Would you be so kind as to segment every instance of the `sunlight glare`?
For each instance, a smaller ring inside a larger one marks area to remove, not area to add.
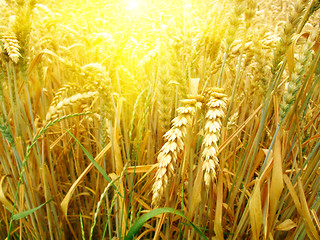
[[[136,10],[140,5],[140,4],[139,0],[128,0],[127,5],[128,10]]]

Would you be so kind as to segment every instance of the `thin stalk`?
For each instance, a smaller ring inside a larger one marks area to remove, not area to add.
[[[279,71],[278,72],[276,76],[272,78],[270,87],[269,88],[264,105],[262,109],[262,112],[259,125],[259,128],[254,140],[254,147],[252,151],[250,151],[249,157],[251,154],[249,171],[250,173],[253,164],[253,160],[255,159],[259,146],[261,138],[265,123],[268,114],[268,110],[275,87],[276,88],[285,68],[286,63],[286,59],[284,59]],[[272,148],[269,148],[269,152],[270,150]]]
[[[280,129],[281,125],[281,124],[280,122],[277,126],[277,128],[274,135],[269,148],[268,151],[268,152],[266,156],[262,166],[261,169],[259,177],[260,178],[265,168],[267,163],[267,159],[268,159],[274,144],[278,133]]]
[[[241,62],[242,62],[243,52],[247,37],[247,31],[245,31],[245,35],[243,41],[242,40],[241,52],[239,58],[236,75],[233,86],[231,99],[229,104],[227,113],[225,119],[225,124],[224,124],[226,127],[229,118],[233,103],[236,91],[236,87],[237,87],[240,76]]]
[[[227,57],[230,49],[230,45],[228,43],[227,48],[225,52],[223,62],[221,67],[221,71],[220,72],[218,81],[217,86],[218,87],[220,87],[221,83],[224,70],[224,69],[226,62]]]
[[[145,125],[147,113],[149,112],[149,107],[152,91],[153,81],[151,81],[149,85],[149,88],[144,110],[142,123],[140,127],[140,131],[139,135],[138,144],[137,150],[134,159],[134,170],[132,176],[130,192],[129,197],[129,205],[131,204],[134,184],[134,181],[136,173],[136,168],[138,160],[139,155],[139,151],[141,144],[143,134],[143,130]],[[127,229],[129,218],[129,214],[128,214],[126,222],[126,228],[124,229],[128,230]],[[127,172],[126,174],[126,180],[127,178]],[[127,234],[127,232],[124,233]]]
[[[31,104],[30,99],[31,99],[28,86],[28,77],[23,67],[24,66],[20,66],[20,70],[23,78],[24,80],[27,97],[27,99],[29,111],[30,116],[31,120],[31,124],[33,129],[33,133],[36,134],[36,129],[34,123],[34,118]],[[39,147],[37,143],[37,150],[39,153]]]

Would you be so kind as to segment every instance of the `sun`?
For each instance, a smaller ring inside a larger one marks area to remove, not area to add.
[[[127,6],[128,10],[133,10],[131,11],[136,10],[140,7],[141,4],[141,1],[137,0],[128,0],[127,2]]]

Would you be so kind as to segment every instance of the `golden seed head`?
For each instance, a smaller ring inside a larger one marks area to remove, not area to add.
[[[20,49],[19,43],[17,39],[15,34],[12,32],[8,32],[3,34],[2,33],[1,40],[2,41],[4,50],[6,51],[10,59],[15,63],[17,63],[19,59],[20,55],[19,51]]]

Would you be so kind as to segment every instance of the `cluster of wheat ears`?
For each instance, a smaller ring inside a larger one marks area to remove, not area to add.
[[[98,1],[0,0],[0,232],[0,239],[236,239],[320,239],[320,25],[320,0],[275,1],[267,0],[185,0],[169,1],[143,0]]]

